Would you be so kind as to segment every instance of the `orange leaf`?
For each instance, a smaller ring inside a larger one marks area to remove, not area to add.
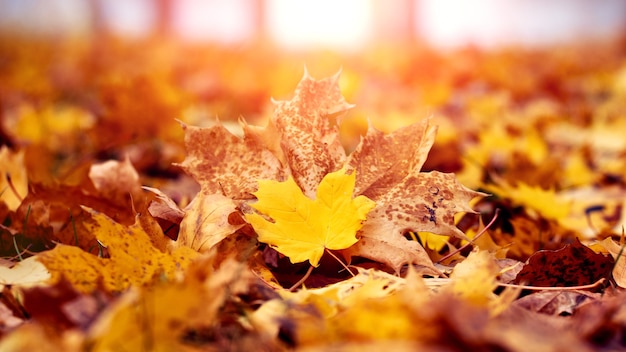
[[[197,256],[197,252],[185,247],[178,248],[171,253],[163,253],[153,246],[151,239],[138,223],[129,227],[117,223],[102,213],[86,209],[92,214],[93,223],[86,224],[96,236],[98,240],[108,251],[110,258],[97,257],[84,251],[77,247],[58,244],[53,250],[40,253],[36,255],[51,273],[51,279],[55,282],[64,277],[74,285],[80,292],[91,292],[101,284],[107,291],[122,291],[133,285],[144,285],[152,282],[162,274],[167,278],[172,279]]]

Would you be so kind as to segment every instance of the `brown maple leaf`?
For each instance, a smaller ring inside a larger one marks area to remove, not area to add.
[[[360,256],[383,262],[398,272],[405,263],[417,263],[432,269],[428,256],[419,244],[405,239],[403,233],[410,232],[426,231],[443,235],[454,236],[465,239],[465,235],[454,225],[454,214],[460,212],[473,212],[468,203],[471,199],[482,194],[465,188],[457,181],[454,175],[437,172],[421,173],[420,171],[434,142],[436,127],[430,124],[430,119],[425,119],[386,135],[370,126],[367,134],[349,158],[348,163],[357,173],[355,195],[364,195],[377,202],[377,206],[368,216],[361,231],[361,241],[343,253],[349,256]]]
[[[369,215],[358,235],[361,240],[343,252],[345,257],[360,256],[384,263],[398,272],[406,264],[418,264],[425,268],[425,273],[434,275],[438,273],[424,249],[419,243],[407,240],[403,235],[407,231],[426,231],[465,239],[464,234],[454,225],[454,215],[459,212],[471,212],[468,201],[483,194],[464,188],[453,175],[436,172],[420,173],[434,140],[436,129],[428,118],[388,134],[371,127],[354,152],[348,157],[340,142],[337,123],[330,121],[337,121],[341,114],[351,107],[342,96],[338,84],[339,75],[316,81],[306,71],[290,101],[274,101],[275,111],[266,127],[251,126],[241,119],[243,138],[236,137],[219,124],[209,128],[187,127],[185,140],[188,155],[181,166],[201,184],[202,192],[208,194],[219,193],[236,200],[245,208],[244,200],[254,200],[258,180],[267,179],[282,181],[291,176],[306,196],[314,199],[317,188],[324,176],[343,167],[356,173],[354,196],[364,195],[377,202],[377,206]]]

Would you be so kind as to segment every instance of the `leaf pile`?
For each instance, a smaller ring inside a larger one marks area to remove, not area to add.
[[[419,47],[374,50],[358,57],[325,57],[329,69],[344,66],[344,72],[317,81],[306,71],[298,84],[287,68],[293,57],[259,46],[244,52],[160,42],[127,43],[110,40],[96,46],[9,39],[0,41],[0,103],[2,148],[0,152],[0,350],[164,350],[339,350],[360,348],[406,350],[621,350],[624,346],[626,267],[624,256],[626,145],[622,136],[626,76],[621,42],[594,46],[595,57],[587,56],[592,44],[541,51],[516,50],[487,53],[469,49],[446,54]],[[269,98],[291,94],[287,101]],[[205,117],[217,113],[222,120]]]

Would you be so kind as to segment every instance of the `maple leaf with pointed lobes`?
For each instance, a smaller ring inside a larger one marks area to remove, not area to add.
[[[326,174],[338,170],[343,166],[346,156],[340,141],[338,127],[329,123],[328,116],[338,116],[353,106],[346,103],[341,94],[338,84],[339,74],[323,80],[315,80],[306,71],[293,98],[287,101],[273,101],[275,111],[267,127],[250,126],[242,119],[239,120],[244,132],[243,139],[235,136],[219,123],[209,128],[202,128],[184,125],[187,156],[180,166],[200,184],[206,194],[221,193],[233,199],[242,200],[254,199],[253,193],[256,189],[258,179],[284,180],[290,175],[307,196],[314,198],[317,186]]]
[[[345,258],[360,256],[386,264],[398,273],[405,264],[416,264],[424,268],[423,274],[439,275],[423,247],[418,242],[406,240],[403,233],[424,231],[466,239],[464,234],[454,225],[454,214],[461,212],[473,212],[468,203],[473,198],[484,194],[467,189],[458,182],[454,175],[437,172],[421,173],[421,169],[434,142],[436,128],[426,119],[387,134],[370,127],[353,153],[348,157],[340,142],[338,126],[330,120],[352,107],[342,96],[338,84],[338,75],[322,80],[314,80],[306,71],[292,99],[287,101],[274,101],[275,111],[266,127],[251,126],[240,120],[243,130],[243,139],[234,136],[219,124],[210,128],[186,127],[185,143],[189,154],[181,166],[201,184],[202,191],[208,194],[219,193],[239,201],[253,201],[258,179],[282,181],[290,177],[304,194],[311,199],[315,198],[318,186],[326,175],[342,168],[356,176],[353,197],[363,195],[376,202],[376,206],[359,232],[360,241],[342,252]]]
[[[108,250],[110,258],[101,258],[86,252],[77,247],[59,244],[54,249],[37,254],[37,258],[50,271],[51,281],[56,282],[64,276],[78,291],[86,293],[93,292],[100,285],[109,292],[119,292],[125,290],[132,285],[146,285],[165,277],[172,279],[185,268],[199,254],[187,247],[179,247],[171,251],[162,251],[154,246],[154,241],[142,227],[139,221],[128,227],[120,224],[103,214],[88,208],[84,208],[92,217],[93,221],[86,225],[89,229]],[[161,232],[159,238],[165,238]]]
[[[258,214],[247,214],[246,218],[252,225],[259,236],[259,241],[267,243],[281,253],[289,257],[293,264],[307,260],[316,268],[323,254],[326,249],[338,250],[349,247],[358,241],[356,234],[367,214],[376,204],[364,196],[352,197],[355,179],[354,173],[347,174],[342,170],[327,174],[319,185],[316,200],[311,199],[306,196],[291,177],[285,182],[265,180],[259,182],[259,189],[255,194],[259,201],[250,205],[264,215],[271,217],[271,222]]]
[[[454,223],[454,215],[459,212],[473,212],[469,205],[471,199],[485,194],[470,190],[460,184],[453,174],[437,172],[421,173],[420,171],[434,142],[437,127],[430,125],[430,119],[425,119],[386,135],[370,126],[368,133],[348,159],[348,165],[356,170],[357,176],[355,194],[363,194],[376,202],[377,206],[369,215],[361,231],[361,241],[343,253],[348,257],[359,256],[385,263],[398,273],[404,264],[419,264],[425,274],[439,275],[424,248],[414,241],[408,241],[403,234],[407,232],[427,232],[467,239]]]
[[[213,127],[205,128],[183,125],[185,132],[185,143],[187,151],[187,157],[180,166],[201,185],[201,192],[208,194],[223,194],[233,199],[253,199],[252,193],[256,188],[256,179],[283,179],[285,175],[280,162],[272,153],[253,139],[245,136],[243,140],[229,132],[225,127],[218,123]]]

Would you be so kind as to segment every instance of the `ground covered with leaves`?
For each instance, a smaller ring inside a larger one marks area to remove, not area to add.
[[[536,49],[510,48],[487,52],[472,48],[443,53],[423,46],[373,47],[354,55],[325,52],[282,53],[264,43],[235,48],[187,45],[157,38],[133,43],[109,37],[96,41],[0,39],[0,286],[0,351],[59,350],[70,351],[323,350],[380,350],[608,351],[626,349],[626,260],[623,255],[626,214],[626,43],[620,40]]]

